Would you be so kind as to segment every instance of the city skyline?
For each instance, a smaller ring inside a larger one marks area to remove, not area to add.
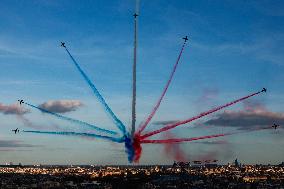
[[[141,0],[138,27],[137,92],[137,126],[147,116],[160,94],[176,59],[184,36],[188,35],[190,39],[186,47],[172,84],[159,110],[147,130],[150,131],[168,122],[186,119],[214,107],[267,87],[268,92],[210,116],[171,131],[170,135],[180,137],[193,137],[226,132],[280,124],[280,130],[268,130],[182,144],[169,147],[157,144],[152,146],[145,145],[140,164],[160,164],[171,163],[179,152],[186,160],[207,159],[219,159],[221,163],[237,157],[246,164],[265,163],[277,164],[283,161],[283,132],[284,114],[282,106],[284,89],[280,86],[284,80],[283,73],[283,26],[281,22],[284,16],[281,11],[284,5],[280,0],[270,3],[266,1],[222,1],[218,2],[204,1],[161,1],[149,2]],[[76,59],[94,82],[113,110],[130,130],[131,119],[131,88],[133,49],[133,15],[135,7],[135,1],[116,1],[93,1],[81,3],[77,1],[32,1],[26,2],[4,1],[0,3],[0,24],[3,29],[0,33],[0,104],[0,164],[9,161],[33,164],[128,164],[123,146],[100,140],[64,136],[38,135],[25,133],[13,134],[11,130],[17,128],[23,129],[80,131],[80,127],[56,119],[32,109],[18,111],[16,104],[18,99],[23,99],[27,102],[45,107],[52,107],[64,115],[99,125],[106,129],[116,129],[71,63],[68,56],[60,46],[60,42],[64,40]],[[52,100],[57,100],[58,104],[50,104]],[[160,135],[154,138],[163,138],[167,135]],[[165,153],[166,148],[171,149]]]

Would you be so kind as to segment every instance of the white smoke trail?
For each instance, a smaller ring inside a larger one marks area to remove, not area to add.
[[[136,2],[135,7],[136,5],[135,9],[135,13],[139,14],[140,0],[136,0]]]

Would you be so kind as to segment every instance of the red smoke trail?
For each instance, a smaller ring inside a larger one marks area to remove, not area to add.
[[[175,143],[176,144],[170,143],[166,143],[164,144],[164,148],[165,156],[166,154],[169,158],[173,158],[176,161],[182,162],[186,162],[187,160],[186,155],[181,148],[181,146],[179,144]]]
[[[147,140],[142,140],[141,143],[173,143],[188,142],[192,141],[205,139],[214,138],[225,136],[226,136],[226,134],[215,134],[217,135],[211,135],[199,137],[187,138],[175,138],[169,139]],[[228,135],[230,134],[227,134],[227,136]]]
[[[135,135],[133,141],[134,157],[133,161],[136,163],[140,163],[139,162],[142,152],[142,147],[140,141],[140,139],[138,135]]]
[[[199,140],[207,139],[211,138],[215,138],[227,136],[237,134],[250,132],[254,131],[258,131],[267,129],[271,129],[271,127],[265,127],[263,128],[258,128],[245,131],[239,131],[227,133],[221,134],[210,135],[198,137],[186,138],[176,138],[156,140],[142,140],[139,142],[144,143],[154,143],[158,144],[165,143],[174,143],[189,142]]]
[[[140,125],[140,130],[139,128],[138,134],[140,135],[143,130],[144,130],[151,120],[155,114],[159,107],[163,98],[165,95],[172,80],[175,72],[176,72],[177,67],[182,54],[186,43],[185,41],[183,44],[177,60],[171,73],[169,80],[168,80],[164,89],[161,96],[160,97],[157,103],[148,117],[145,122]]]
[[[182,150],[180,144],[174,143],[176,144],[170,143],[165,143],[164,146],[164,151],[165,155],[169,157],[169,158],[173,158],[174,160],[182,162],[186,162],[187,160],[185,152]],[[175,136],[172,133],[168,132],[166,132],[163,137],[166,138],[171,138]]]
[[[141,136],[140,135],[140,140],[142,140],[153,135],[155,135],[168,130],[172,129],[176,127],[193,121],[210,114],[220,110],[224,108],[228,107],[244,100],[259,94],[264,90],[257,92],[241,98],[226,104],[210,110],[206,112],[204,112],[196,116],[186,120],[181,121],[171,124],[168,125],[162,128],[145,134]]]

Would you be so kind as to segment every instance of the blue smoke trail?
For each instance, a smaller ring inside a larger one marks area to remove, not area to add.
[[[74,64],[80,73],[88,84],[92,89],[95,95],[98,99],[99,101],[104,107],[107,113],[111,116],[115,123],[118,128],[122,131],[125,136],[126,132],[126,129],[123,123],[121,122],[110,108],[95,86],[84,72],[76,61],[68,50],[67,47],[64,47],[66,51],[72,60]]]
[[[112,131],[105,129],[101,128],[91,124],[78,120],[64,116],[56,113],[52,112],[49,111],[34,105],[24,102],[24,104],[25,104],[33,108],[35,108],[41,111],[42,112],[47,113],[63,120],[69,121],[80,125],[82,126],[86,126],[90,128],[94,129],[98,131],[103,132],[110,134],[118,134],[114,131]]]
[[[125,140],[122,138],[118,138],[107,136],[94,134],[92,133],[81,133],[73,132],[69,132],[57,131],[59,132],[53,131],[43,131],[27,130],[29,131],[23,130],[23,132],[30,133],[45,134],[58,135],[73,136],[77,136],[88,137],[104,139],[114,142],[121,143]]]
[[[125,151],[127,153],[128,159],[129,162],[132,163],[134,158],[135,152],[133,146],[132,137],[129,137],[129,133],[128,135],[126,135],[124,139]]]

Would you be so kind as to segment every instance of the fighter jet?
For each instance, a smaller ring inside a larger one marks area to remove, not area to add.
[[[19,133],[19,129],[17,128],[14,130],[11,131],[15,133],[15,134]]]
[[[185,43],[188,39],[188,36],[183,37],[185,38],[181,38],[185,40]]]
[[[20,105],[24,103],[24,101],[23,100],[19,100],[17,101],[21,104]]]
[[[65,43],[66,42],[61,42],[61,46],[65,48],[66,48]]]
[[[279,128],[279,125],[274,124],[272,127],[272,128],[277,129],[278,126]]]
[[[138,15],[139,16],[136,12],[133,16],[134,16],[135,19]]]
[[[265,88],[263,88],[261,92],[267,92],[267,89]]]

